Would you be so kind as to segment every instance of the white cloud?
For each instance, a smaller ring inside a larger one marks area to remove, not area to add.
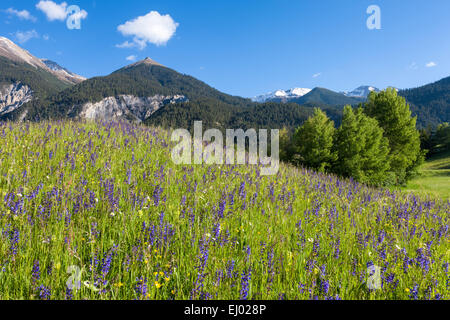
[[[48,34],[44,34],[46,35],[43,35],[43,39],[46,41],[47,41],[51,38],[50,37]]]
[[[125,41],[125,42],[121,44],[117,44],[116,47],[119,48],[132,48],[136,46],[135,43],[130,43],[129,41]]]
[[[35,22],[36,20],[36,18],[35,17],[31,15],[29,11],[25,10],[20,11],[13,8],[8,8],[5,12],[11,15],[17,16],[19,19],[24,20],[29,20]]]
[[[437,65],[438,64],[432,61],[426,64],[426,66],[427,68],[436,67]]]
[[[34,30],[29,30],[31,31],[24,31],[26,32],[18,31],[12,34],[17,40],[18,42],[22,44],[34,38],[39,38],[39,34]]]
[[[130,56],[129,56],[125,59],[128,61],[132,61],[132,62],[137,60],[137,56],[136,55],[132,55]]]
[[[312,76],[313,78],[317,78],[321,76],[321,73],[317,73]]]
[[[35,7],[45,13],[46,16],[49,21],[60,20],[58,21],[63,21],[66,19],[67,15],[67,3],[63,2],[59,5],[52,1],[42,0]]]
[[[127,41],[115,46],[121,48],[127,48],[136,47],[143,50],[149,42],[158,46],[165,45],[174,35],[179,24],[174,21],[170,15],[161,15],[156,11],[152,11],[146,15],[138,17],[134,20],[128,21],[125,24],[119,25],[117,29],[125,36],[134,36],[133,41],[131,43]]]

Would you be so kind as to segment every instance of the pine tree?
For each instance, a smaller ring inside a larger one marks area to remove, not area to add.
[[[393,88],[389,88],[379,93],[372,92],[369,96],[368,101],[364,109],[367,115],[376,119],[381,127],[384,131],[384,136],[389,140],[390,153],[389,158],[391,170],[396,174],[396,184],[403,184],[411,177],[423,160],[424,154],[421,150],[420,134],[416,127],[416,117],[412,117],[410,108],[405,99],[397,95],[397,91]]]
[[[294,136],[295,157],[297,158],[300,163],[308,167],[321,171],[327,170],[336,159],[336,155],[332,152],[333,140],[335,132],[334,122],[330,120],[322,110],[316,108],[314,111],[314,116],[309,118],[302,126],[298,128]]]
[[[354,111],[351,106],[345,106],[344,111],[343,120],[341,126],[337,131],[334,149],[339,157],[334,167],[334,172],[346,177],[351,177],[360,182],[372,185],[383,185],[389,183],[389,176],[387,173],[389,169],[389,163],[388,159],[389,149],[387,139],[383,137],[383,131],[379,126],[376,120],[365,115],[361,107]]]

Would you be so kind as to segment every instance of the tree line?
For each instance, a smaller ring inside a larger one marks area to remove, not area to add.
[[[429,128],[420,130],[421,138],[421,142],[422,148],[428,151],[427,157],[428,156],[430,157],[440,153],[450,152],[450,123],[446,122],[441,124],[435,129]]]

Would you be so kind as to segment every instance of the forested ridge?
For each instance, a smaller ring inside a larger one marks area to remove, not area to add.
[[[313,114],[313,107],[321,108],[339,127],[342,117],[343,105],[350,104],[355,107],[364,102],[360,99],[346,97],[324,88],[317,88],[297,101],[286,103],[271,102],[263,103],[255,103],[248,99],[225,94],[190,76],[179,73],[169,68],[157,65],[139,64],[122,68],[107,76],[92,78],[74,86],[70,86],[47,72],[0,58],[1,77],[0,82],[5,83],[20,81],[28,85],[37,93],[36,98],[20,109],[7,115],[3,120],[16,120],[25,107],[28,111],[25,120],[38,121],[46,119],[75,118],[81,110],[82,105],[88,102],[98,102],[107,97],[116,97],[120,95],[133,95],[139,97],[162,95],[168,96],[185,95],[190,101],[166,106],[156,112],[145,123],[165,127],[182,127],[191,128],[194,120],[203,120],[205,127],[222,128],[296,128]],[[399,95],[405,97],[411,108],[413,116],[417,116],[417,128],[436,128],[441,123],[450,121],[450,77],[432,84],[414,89],[400,91]]]
[[[439,124],[450,121],[450,76],[434,83],[417,88],[399,91],[399,95],[403,96],[410,105],[413,115],[417,115],[418,119],[418,125],[421,129],[429,126],[436,128]]]

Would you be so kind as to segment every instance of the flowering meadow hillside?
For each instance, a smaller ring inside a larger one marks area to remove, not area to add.
[[[277,176],[261,176],[256,166],[178,166],[172,163],[170,136],[166,131],[123,123],[94,123],[55,122],[34,124],[0,124],[0,299],[184,299],[450,299],[450,286],[448,265],[450,258],[450,203],[436,198],[421,197],[406,193],[370,188],[355,182],[282,165]]]

